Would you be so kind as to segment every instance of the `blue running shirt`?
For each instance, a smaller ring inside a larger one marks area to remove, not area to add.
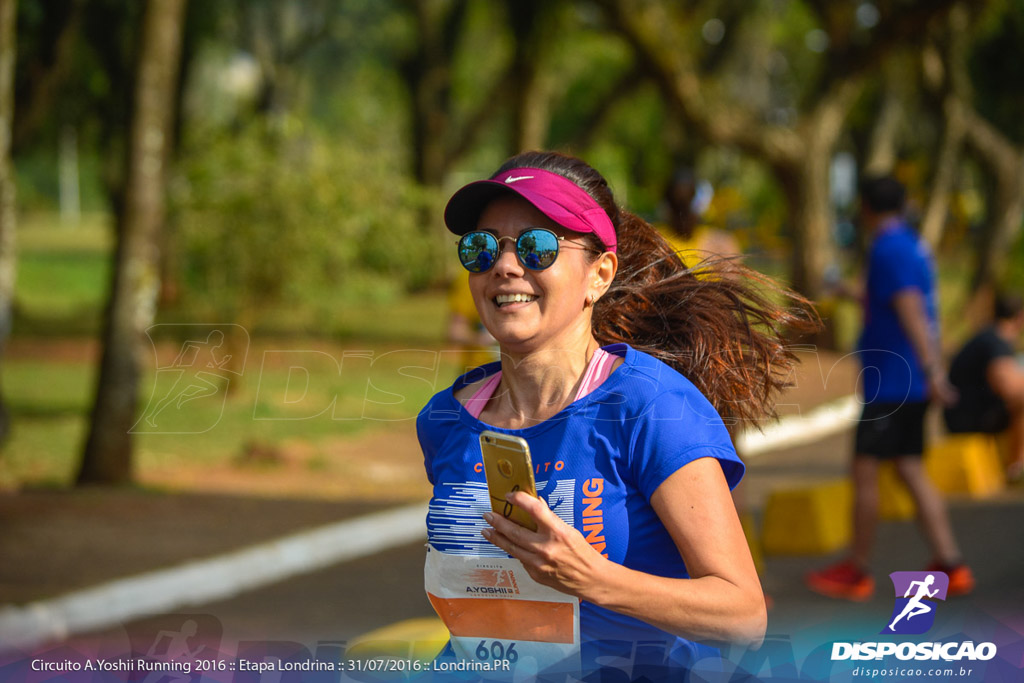
[[[478,436],[485,428],[522,437],[529,443],[538,492],[557,516],[578,530],[595,549],[613,561],[636,570],[665,577],[688,578],[686,567],[673,541],[650,504],[651,496],[664,480],[690,462],[707,456],[718,460],[731,489],[745,472],[718,413],[690,381],[663,362],[623,344],[604,347],[625,360],[597,389],[541,423],[519,430],[495,428],[476,419],[455,398],[454,392],[499,370],[500,363],[487,364],[462,376],[450,388],[435,395],[417,417],[417,430],[433,492],[427,518],[429,544],[443,553],[467,556],[508,557],[479,534],[486,525],[481,516],[489,507]],[[719,656],[715,649],[674,636],[644,622],[582,601],[579,608],[583,670],[597,667],[598,657],[647,657],[672,669],[689,668],[699,659]],[[651,642],[664,644],[651,650]]]
[[[872,243],[869,254],[866,294],[864,305],[864,327],[857,347],[863,369],[861,377],[864,403],[883,402],[923,401],[927,399],[927,377],[910,340],[901,325],[892,301],[896,294],[909,288],[918,289],[925,302],[926,314],[932,334],[938,335],[934,264],[929,248],[907,224],[899,223],[882,229]]]

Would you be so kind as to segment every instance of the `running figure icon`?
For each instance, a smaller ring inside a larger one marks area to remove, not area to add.
[[[205,323],[160,323],[148,327],[146,332],[152,351],[152,366],[156,373],[152,377],[150,398],[130,431],[134,433],[173,434],[199,434],[214,428],[222,418],[230,391],[243,376],[249,345],[249,334],[243,326],[230,323],[209,324]],[[172,360],[167,346],[177,341]]]
[[[188,643],[197,633],[198,626],[196,620],[188,619],[183,622],[180,631],[160,630],[146,654],[147,659],[164,665],[151,670],[142,683],[159,683],[166,678],[175,681],[192,681],[192,663],[198,654],[207,647],[199,642],[194,649]]]
[[[181,374],[167,393],[145,417],[147,423],[152,426],[157,426],[156,417],[172,404],[176,403],[176,408],[180,409],[185,403],[197,399],[215,395],[219,392],[218,382],[222,379],[231,355],[217,352],[224,345],[225,335],[221,330],[215,329],[209,333],[205,341],[191,340],[184,342],[178,355],[170,366]]]
[[[923,581],[912,581],[903,597],[907,599],[917,586],[916,593],[906,604],[904,608],[899,614],[889,625],[889,631],[895,631],[895,624],[905,617],[908,621],[915,616],[926,614],[934,610],[934,606],[923,601],[924,597],[933,598],[939,592],[938,588],[929,592],[929,587],[934,584],[935,578],[933,574],[928,574]]]

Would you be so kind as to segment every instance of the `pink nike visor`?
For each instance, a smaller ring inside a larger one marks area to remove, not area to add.
[[[494,178],[472,182],[458,190],[449,200],[444,213],[444,220],[449,230],[459,236],[475,230],[482,211],[497,196],[511,192],[519,195],[557,224],[574,232],[595,234],[602,243],[607,251],[616,252],[617,242],[614,227],[607,214],[589,194],[570,180],[558,174],[537,168],[517,168],[502,173]]]

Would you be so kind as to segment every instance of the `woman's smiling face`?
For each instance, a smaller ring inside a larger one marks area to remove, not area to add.
[[[588,295],[594,292],[595,270],[600,260],[590,263],[592,254],[585,246],[581,235],[559,226],[524,199],[513,194],[493,200],[482,212],[476,230],[489,232],[498,237],[516,238],[524,231],[531,228],[545,228],[566,239],[559,241],[559,253],[553,264],[543,271],[528,270],[519,260],[509,240],[502,240],[498,257],[493,267],[484,273],[470,274],[470,287],[483,324],[507,352],[525,352],[541,348],[546,344],[563,338],[567,341],[590,328],[590,309],[584,308]]]

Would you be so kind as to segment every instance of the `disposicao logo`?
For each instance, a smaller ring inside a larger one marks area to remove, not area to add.
[[[944,572],[903,571],[890,573],[895,593],[895,604],[887,625],[879,634],[916,635],[926,633],[934,624],[937,600],[946,600],[949,580]],[[997,653],[996,645],[990,642],[975,643],[971,641],[951,642],[833,642],[831,660],[879,660],[891,656],[901,660],[983,661],[992,659]]]
[[[934,622],[937,604],[935,600],[946,600],[949,581],[948,575],[943,572],[900,571],[889,574],[895,590],[895,603],[888,625],[879,633],[886,634],[923,634],[931,628]]]

